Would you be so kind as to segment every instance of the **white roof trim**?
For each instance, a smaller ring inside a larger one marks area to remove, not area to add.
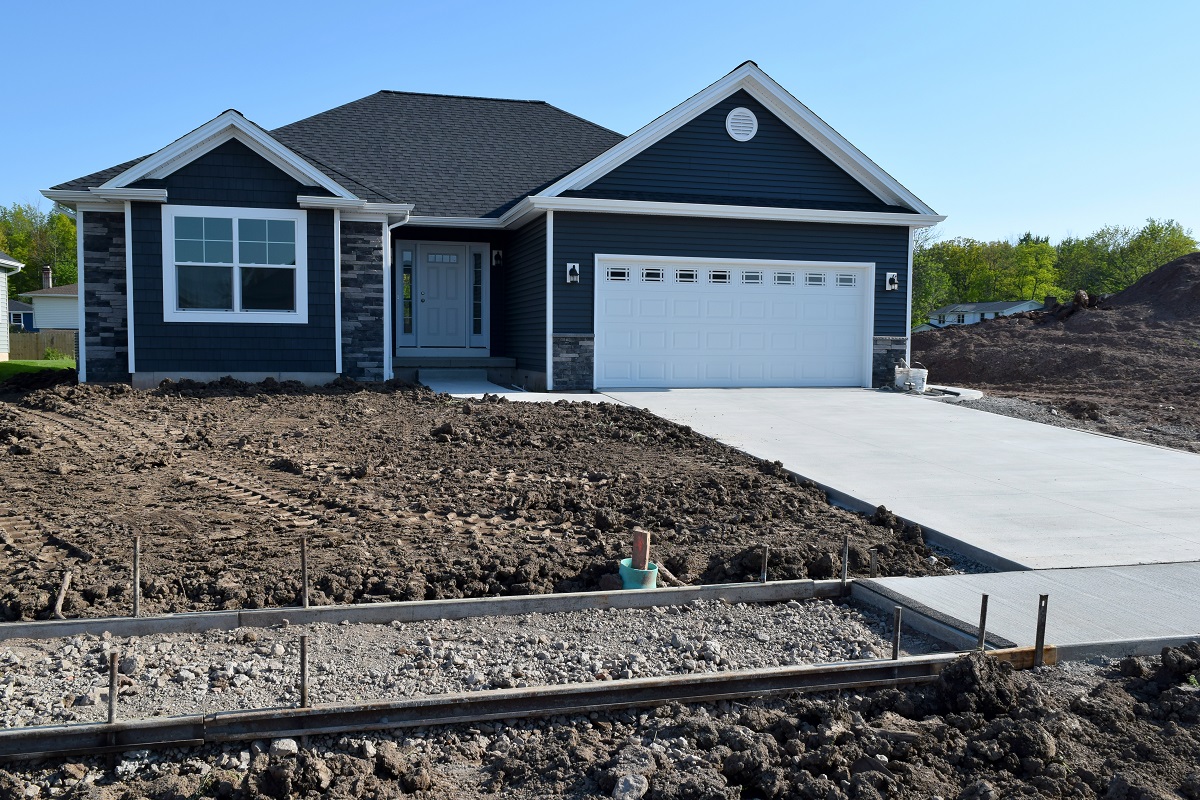
[[[107,189],[93,188],[88,190],[56,190],[52,189],[42,190],[41,194],[51,200],[67,207],[76,208],[81,204],[92,207],[120,206],[123,211],[123,204],[128,201],[167,203],[167,191],[163,189],[145,189],[125,188]],[[118,210],[111,207],[105,210]]]
[[[621,142],[540,192],[538,197],[556,197],[565,191],[582,189],[659,141],[737,91],[745,90],[840,167],[858,180],[885,203],[906,207],[922,215],[935,215],[934,211],[839,134],[752,62],[746,62],[724,77],[642,128]]]
[[[0,269],[4,269],[8,275],[14,274],[20,271],[26,265],[13,259],[0,256]]]
[[[588,212],[746,219],[853,224],[890,225],[909,227],[929,227],[944,221],[945,215],[893,212],[871,212],[797,208],[621,200],[565,197],[530,197],[529,202],[536,209]]]
[[[356,199],[353,194],[238,112],[230,109],[104,183],[100,188],[105,190],[124,188],[129,184],[143,179],[164,177],[229,140],[236,139],[304,185],[319,185],[339,197]]]

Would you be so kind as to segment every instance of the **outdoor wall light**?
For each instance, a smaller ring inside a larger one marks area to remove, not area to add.
[[[899,289],[898,273],[890,272],[886,273],[885,284],[885,291],[894,291]]]
[[[566,266],[566,283],[571,284],[580,282],[580,267],[579,263],[568,263]]]

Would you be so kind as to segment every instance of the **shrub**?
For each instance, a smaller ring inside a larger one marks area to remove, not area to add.
[[[44,360],[67,360],[72,357],[68,354],[63,352],[53,347],[47,347],[43,356]]]

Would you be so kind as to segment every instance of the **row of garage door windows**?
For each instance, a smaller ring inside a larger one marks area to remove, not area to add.
[[[735,282],[734,277],[739,271],[724,269],[703,270],[691,269],[677,269],[673,270],[656,267],[644,267],[639,270],[629,267],[608,267],[606,273],[607,281],[626,282],[634,280],[637,274],[642,282],[659,283],[671,281],[678,283],[701,283],[706,274],[708,284],[730,284]],[[797,285],[797,273],[789,271],[777,271],[770,273],[758,270],[744,270],[739,272],[741,284],[760,285],[766,283],[769,275],[774,285],[783,286]],[[804,286],[823,286],[830,285],[846,288],[856,286],[858,275],[851,273],[836,273],[831,284],[825,272],[806,272],[802,274]]]

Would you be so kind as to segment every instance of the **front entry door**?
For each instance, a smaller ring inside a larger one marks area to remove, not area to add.
[[[467,247],[463,246],[430,244],[421,246],[419,253],[417,284],[417,344],[421,347],[466,347],[468,343]]]

